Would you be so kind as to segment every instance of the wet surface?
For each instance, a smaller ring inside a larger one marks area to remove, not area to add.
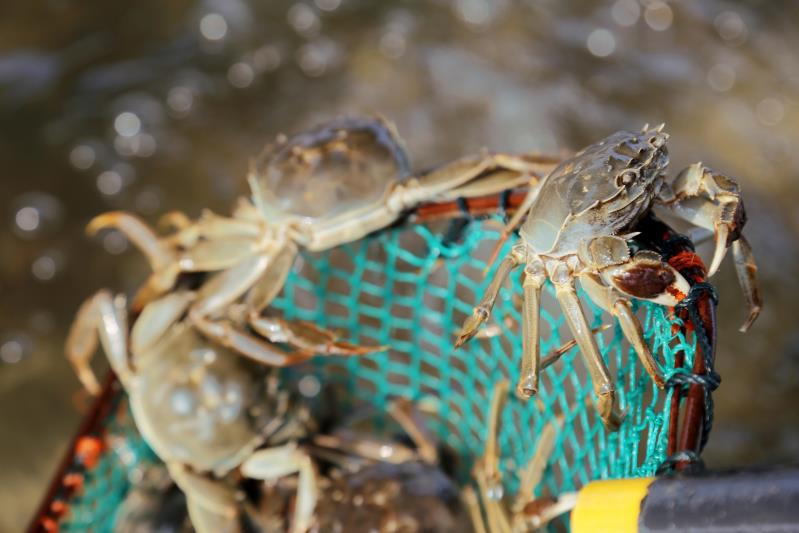
[[[766,308],[748,335],[736,332],[745,312],[729,259],[715,280],[721,294],[718,369],[724,381],[716,396],[716,425],[705,455],[710,466],[788,461],[799,452],[799,417],[795,405],[799,384],[799,331],[794,324],[799,266],[797,198],[799,163],[799,61],[797,57],[799,12],[792,2],[617,2],[533,3],[439,0],[423,4],[333,0],[264,3],[239,0],[119,3],[48,1],[4,5],[0,26],[0,418],[1,530],[16,530],[27,521],[78,420],[84,398],[60,351],[71,315],[85,296],[103,286],[130,291],[145,276],[145,262],[116,233],[89,240],[82,229],[92,216],[107,209],[130,209],[154,223],[166,210],[180,209],[196,216],[203,207],[225,213],[237,195],[244,193],[247,163],[277,132],[297,132],[340,113],[377,111],[395,121],[408,146],[415,168],[424,168],[486,146],[503,150],[552,150],[581,147],[616,130],[666,121],[674,172],[697,159],[740,179],[750,217],[747,234],[759,261]]]

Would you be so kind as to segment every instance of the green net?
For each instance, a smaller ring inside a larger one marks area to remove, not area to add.
[[[309,372],[321,382],[339,384],[349,395],[349,401],[373,405],[380,414],[392,397],[402,396],[434,408],[430,428],[459,457],[460,481],[467,483],[472,462],[483,453],[490,400],[496,382],[507,377],[514,384],[521,361],[521,282],[513,275],[502,291],[483,333],[459,350],[452,349],[457,332],[481,296],[494,271],[483,277],[482,272],[499,235],[501,220],[494,218],[470,223],[456,243],[450,242],[435,225],[406,224],[320,254],[303,253],[289,277],[282,294],[273,304],[286,318],[307,320],[344,333],[353,343],[390,346],[389,351],[364,357],[316,357]],[[576,347],[570,350],[555,364],[543,371],[538,397],[525,403],[510,394],[500,418],[499,441],[504,484],[511,493],[519,487],[517,474],[530,459],[545,425],[553,422],[557,430],[554,450],[536,493],[556,494],[578,488],[592,479],[652,475],[666,456],[667,430],[672,390],[657,390],[611,317],[580,297],[593,328],[606,324],[613,326],[596,334],[598,344],[614,378],[625,418],[619,432],[607,433],[595,411],[591,383]],[[153,459],[127,419],[121,426],[113,413],[106,426],[126,444],[111,448],[98,466],[88,473],[84,490],[73,503],[61,529],[65,531],[110,531],[115,511],[142,462]],[[674,371],[675,353],[684,351],[689,368],[695,349],[680,332],[679,320],[662,307],[644,304],[637,310],[646,339],[668,378]],[[549,286],[541,309],[541,344],[543,355],[571,340]],[[512,238],[505,246],[506,253],[514,243]]]

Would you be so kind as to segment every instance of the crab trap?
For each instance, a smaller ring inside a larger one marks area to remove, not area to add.
[[[463,212],[432,216],[413,214],[399,225],[323,253],[302,253],[273,306],[287,319],[305,320],[342,333],[353,344],[388,346],[386,352],[354,357],[318,357],[286,374],[285,387],[292,387],[304,379],[338,387],[348,405],[373,407],[376,414],[385,413],[392,398],[403,397],[425,408],[428,426],[441,445],[456,458],[453,475],[461,485],[472,483],[471,468],[484,451],[491,398],[497,382],[518,380],[522,348],[521,282],[515,274],[505,282],[490,318],[476,339],[456,350],[453,345],[464,319],[472,313],[497,266],[483,274],[504,223],[496,208],[486,218],[457,219]],[[688,314],[647,303],[639,303],[636,312],[643,326],[645,338],[670,386],[656,388],[614,319],[594,306],[583,293],[579,298],[613,378],[624,417],[618,432],[607,432],[596,410],[591,380],[561,314],[550,285],[543,290],[541,316],[541,353],[545,357],[563,347],[570,348],[553,364],[542,370],[538,395],[526,402],[515,397],[511,386],[498,423],[498,453],[503,485],[509,495],[519,489],[519,474],[531,458],[547,425],[554,427],[554,444],[535,495],[555,495],[578,489],[592,480],[652,476],[681,448],[696,449],[708,417],[703,415],[708,397],[697,384],[674,376],[693,376],[710,358],[702,356],[702,340],[689,326]],[[126,493],[140,480],[143,467],[158,461],[133,426],[122,389],[111,380],[76,440],[33,525],[33,530],[112,531]],[[507,252],[514,243],[513,237],[503,245]],[[455,234],[446,227],[459,226]]]

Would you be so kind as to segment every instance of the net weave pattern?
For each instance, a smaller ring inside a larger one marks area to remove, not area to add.
[[[456,351],[452,346],[461,325],[481,296],[495,270],[496,263],[485,277],[481,275],[502,227],[499,217],[470,223],[459,239],[452,243],[436,225],[404,224],[323,253],[303,253],[289,276],[283,291],[272,305],[287,318],[306,320],[339,331],[352,342],[390,347],[384,352],[363,357],[317,357],[310,370],[321,382],[342,384],[352,403],[372,405],[382,413],[392,397],[403,396],[427,406],[438,414],[429,420],[430,429],[458,458],[460,482],[467,482],[472,462],[483,453],[490,400],[495,384],[505,377],[515,384],[521,359],[521,281],[514,272],[501,291],[491,316],[480,336]],[[592,329],[608,323],[611,327],[596,334],[597,342],[614,378],[625,418],[620,431],[608,434],[595,412],[593,389],[577,348],[570,349],[560,360],[542,372],[539,394],[527,403],[510,394],[501,415],[498,437],[505,488],[512,493],[519,487],[517,474],[530,459],[545,425],[554,423],[557,435],[553,452],[536,494],[571,491],[594,479],[651,476],[666,457],[667,429],[673,389],[657,390],[611,316],[600,311],[581,293],[583,307]],[[122,405],[105,423],[107,433],[126,445],[111,447],[97,466],[86,474],[85,487],[69,505],[69,512],[62,524],[62,531],[111,531],[115,513],[139,467],[154,459],[127,417],[120,417]],[[674,372],[675,354],[683,350],[689,368],[696,349],[681,332],[681,322],[664,307],[642,303],[637,311],[648,343],[668,379]],[[541,349],[544,356],[571,340],[550,285],[546,287],[541,314]],[[507,253],[515,240],[509,239],[502,253]]]

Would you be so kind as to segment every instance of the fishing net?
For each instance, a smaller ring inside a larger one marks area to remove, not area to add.
[[[515,383],[521,363],[521,281],[513,274],[500,294],[492,315],[479,337],[457,350],[452,347],[459,328],[483,293],[495,269],[484,277],[482,272],[500,234],[500,217],[470,222],[455,240],[435,224],[406,223],[324,253],[303,253],[274,305],[286,318],[306,320],[341,332],[353,343],[388,346],[388,351],[363,357],[318,357],[304,373],[326,384],[336,383],[348,393],[348,402],[372,405],[379,414],[393,397],[407,397],[435,414],[428,419],[431,430],[458,457],[459,482],[468,482],[472,462],[483,453],[490,399],[496,383],[505,377]],[[595,411],[592,386],[576,347],[569,350],[559,361],[542,372],[539,394],[527,403],[510,394],[501,414],[498,437],[504,485],[510,493],[518,489],[517,473],[530,460],[546,424],[553,424],[556,430],[555,446],[536,494],[555,494],[576,489],[593,479],[652,475],[667,456],[667,434],[673,389],[657,390],[613,319],[582,297],[583,306],[614,380],[625,416],[619,432],[607,433]],[[86,470],[82,491],[76,491],[60,524],[61,531],[110,531],[121,499],[143,464],[154,460],[128,417],[123,398],[101,421],[102,432],[116,437],[95,467]],[[689,368],[696,350],[683,334],[680,320],[663,307],[640,303],[637,310],[647,341],[667,378],[675,373],[675,354],[683,351]],[[543,356],[572,340],[550,287],[546,287],[541,315],[541,345]],[[513,238],[504,245],[506,253],[513,244]]]

